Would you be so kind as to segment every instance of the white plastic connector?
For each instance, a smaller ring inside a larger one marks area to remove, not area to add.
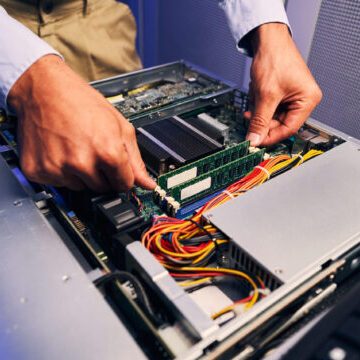
[[[261,148],[250,146],[249,145],[248,151],[249,149],[249,154],[255,153],[261,150],[259,149]]]
[[[167,196],[165,199],[167,203],[167,208],[168,212],[170,212],[174,215],[175,215],[177,211],[178,211],[180,207],[180,203],[178,202],[172,197]]]
[[[175,215],[180,208],[180,203],[176,201],[175,200],[172,204],[172,210],[174,214]]]
[[[243,315],[246,311],[246,304],[238,304],[240,305],[235,306],[233,310],[236,315]]]
[[[154,191],[161,199],[162,201],[166,196],[166,191],[161,188],[160,186],[156,186],[156,189],[155,187]]]
[[[260,288],[259,290],[258,288],[258,293],[261,295],[267,296],[270,295],[271,291],[269,288],[265,288],[265,289]],[[252,296],[253,296],[254,292],[255,291],[251,291],[249,295]]]

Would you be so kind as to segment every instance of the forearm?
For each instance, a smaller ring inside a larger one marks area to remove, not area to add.
[[[22,74],[34,63],[43,56],[49,54],[59,54],[45,42],[39,38],[24,26],[9,16],[4,9],[0,6],[0,108],[8,109],[7,98],[10,90]]]
[[[230,29],[239,49],[251,55],[253,54],[250,42],[251,38],[249,35],[262,24],[271,23],[282,23],[287,25],[290,30],[290,27],[284,7],[283,0],[225,0],[221,2],[221,4],[227,18]]]

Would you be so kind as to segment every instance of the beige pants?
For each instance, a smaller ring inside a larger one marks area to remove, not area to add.
[[[96,80],[136,70],[142,67],[135,48],[136,26],[131,10],[124,4],[112,0],[0,0],[0,4],[6,9],[8,13],[26,26],[62,54],[70,67],[88,81]]]

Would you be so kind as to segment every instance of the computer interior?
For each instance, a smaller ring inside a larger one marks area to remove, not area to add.
[[[249,105],[248,95],[234,85],[190,63],[180,61],[91,83],[136,127],[138,145],[148,171],[157,183],[156,190],[150,191],[136,187],[126,193],[96,194],[89,191],[77,192],[29,183],[21,174],[17,160],[16,120],[2,115],[0,126],[2,159],[27,191],[40,212],[54,216],[67,238],[66,244],[87,273],[97,271],[91,282],[105,299],[118,321],[122,322],[146,357],[160,359],[185,359],[246,358],[254,356],[274,339],[277,332],[290,326],[294,316],[305,313],[307,304],[317,304],[336,290],[337,286],[356,271],[360,258],[360,143],[349,136],[313,120],[306,122],[295,135],[270,147],[253,148],[246,139],[247,121],[243,116]]]

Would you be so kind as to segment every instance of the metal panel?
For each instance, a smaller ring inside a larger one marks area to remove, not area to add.
[[[306,61],[308,59],[310,51],[320,7],[322,0],[304,0],[300,1],[296,0],[289,0],[287,4],[287,13],[291,27],[294,40],[299,50]]]
[[[315,119],[334,127],[355,137],[360,138],[359,104],[360,92],[360,64],[359,60],[360,54],[359,30],[360,24],[360,2],[351,0],[323,0],[321,6],[308,62],[309,66],[323,91],[324,95],[322,102],[312,114]]]
[[[170,304],[172,309],[177,312],[183,323],[193,334],[196,338],[205,338],[210,334],[217,330],[218,326],[191,298],[175,281],[168,272],[148,250],[139,242],[135,242],[127,245],[127,267],[130,271],[134,270],[145,278],[153,289],[159,293],[164,300]]]
[[[228,236],[239,246],[285,283],[319,271],[321,265],[329,259],[334,259],[355,244],[360,241],[360,153],[353,144],[345,143],[285,174],[280,176],[242,196],[223,205],[209,212],[206,216],[213,224]]]
[[[237,51],[235,42],[231,34],[223,11],[215,0],[163,0],[159,2],[159,38],[158,42],[159,48],[159,63],[164,63],[181,59],[185,59],[206,68],[224,78],[232,81],[238,84],[242,84],[246,56]]]
[[[37,359],[107,359],[132,358],[141,359],[145,357],[124,326],[119,320],[58,236],[19,185],[2,158],[0,158],[0,236],[1,246],[0,277],[0,359]]]

